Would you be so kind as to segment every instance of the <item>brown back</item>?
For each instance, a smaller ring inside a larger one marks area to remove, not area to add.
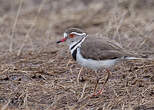
[[[83,57],[89,59],[100,60],[113,59],[122,57],[127,56],[133,57],[135,56],[131,54],[124,51],[124,49],[111,42],[107,41],[103,41],[103,38],[97,38],[87,37],[83,43],[82,42],[81,49],[81,53]]]

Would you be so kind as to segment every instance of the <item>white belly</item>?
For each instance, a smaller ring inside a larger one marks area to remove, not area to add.
[[[101,60],[97,61],[97,60],[88,59],[82,58],[84,57],[80,54],[78,53],[80,53],[80,49],[78,47],[77,54],[77,61],[79,64],[88,68],[90,68],[94,70],[100,69],[103,68],[108,68],[115,64],[116,62],[117,61],[119,60],[117,59],[105,60]]]

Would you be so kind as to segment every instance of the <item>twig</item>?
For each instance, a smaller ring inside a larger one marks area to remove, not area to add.
[[[33,28],[35,25],[39,15],[45,2],[45,0],[43,0],[41,4],[40,5],[37,15],[36,15],[30,28],[26,33],[24,42],[23,43],[19,49],[17,55],[18,57],[20,55],[22,50],[25,45],[26,41],[27,43],[28,38],[31,38],[29,36],[33,29]]]
[[[10,41],[9,52],[12,52],[13,48],[13,40],[15,33],[16,26],[19,15],[20,11],[21,11],[23,0],[20,0],[19,8],[18,9],[17,14],[15,18],[15,21],[13,25],[10,37]]]
[[[78,98],[79,102],[83,97],[85,93],[86,85],[87,87],[87,83],[86,81],[83,87],[82,92],[82,93],[79,99]]]
[[[79,85],[79,80],[81,73],[83,69],[83,68],[82,66],[78,74],[77,78],[77,82]]]

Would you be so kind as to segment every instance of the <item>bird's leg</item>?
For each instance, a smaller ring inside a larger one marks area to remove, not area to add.
[[[106,68],[107,75],[105,80],[103,84],[101,89],[97,92],[96,91],[97,86],[99,82],[99,78],[97,76],[97,82],[95,86],[94,93],[93,95],[92,93],[92,96],[96,96],[100,94],[102,94],[104,85],[106,84],[110,76],[111,72],[107,69]]]
[[[98,76],[97,70],[95,70],[96,77],[97,79],[96,78],[96,83],[94,88],[94,92],[93,93],[90,97],[95,96],[97,96],[97,92],[96,91],[100,78]]]
[[[103,81],[102,87],[98,92],[98,94],[102,94],[104,85],[106,84],[110,76],[111,72],[107,69],[106,68],[107,75],[104,82]]]

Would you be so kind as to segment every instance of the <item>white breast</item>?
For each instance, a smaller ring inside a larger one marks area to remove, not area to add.
[[[88,68],[90,68],[94,70],[96,70],[102,68],[108,68],[115,64],[117,60],[118,62],[118,59],[105,60],[101,60],[97,61],[98,60],[87,59],[83,58],[83,57],[80,53],[80,48],[78,48],[77,53],[77,61],[79,64]]]

